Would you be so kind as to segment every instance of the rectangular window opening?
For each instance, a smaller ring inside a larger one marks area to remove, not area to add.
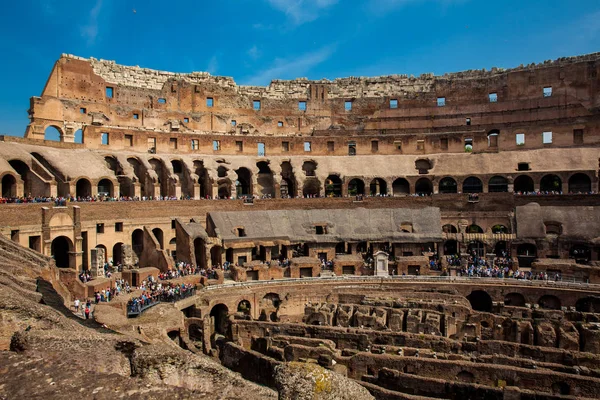
[[[353,156],[356,155],[356,142],[352,141],[348,143],[348,154],[349,156]]]
[[[102,133],[101,134],[101,144],[104,145],[109,145],[109,134],[105,132],[104,132]]]
[[[304,142],[304,151],[306,152],[310,152],[311,150],[311,142]]]
[[[497,93],[490,93],[489,96],[489,101],[490,103],[494,103],[497,102],[498,98]]]
[[[396,149],[396,150],[401,151],[402,151],[402,141],[394,141],[394,145]]]
[[[518,171],[528,171],[530,170],[529,163],[525,162],[520,162],[522,163],[518,163]]]
[[[171,229],[176,229],[176,220],[174,219],[172,220],[171,221]]]
[[[352,109],[352,101],[345,101],[344,105],[345,111],[351,111]]]
[[[235,127],[237,125],[237,121],[235,120],[231,120],[231,126]]]
[[[423,140],[417,140],[416,145],[417,152],[418,151],[423,151],[425,148],[425,141]]]
[[[131,147],[133,146],[133,135],[129,135],[125,134],[124,137],[125,145]]]
[[[551,144],[552,142],[552,132],[548,131],[549,132],[543,132],[542,136],[543,142],[543,144]]]
[[[135,113],[133,115],[133,119],[138,120],[139,118],[139,114]]]
[[[101,234],[105,233],[104,232],[104,225],[103,223],[100,223],[96,224],[96,233]]]
[[[396,99],[391,99],[389,103],[390,110],[391,109],[397,109],[398,107],[398,100]]]
[[[333,152],[335,149],[335,145],[334,141],[328,141],[327,144],[327,148],[328,152]]]
[[[261,101],[259,100],[254,100],[253,103],[253,109],[257,111],[261,109]]]
[[[106,96],[106,98],[113,98],[114,96],[114,88],[112,87],[106,87],[106,92],[105,90]]]
[[[525,134],[523,133],[517,133],[516,136],[516,144],[517,146],[521,146],[525,145]]]
[[[86,108],[80,108],[80,113],[82,114],[86,114],[87,112]]]
[[[318,225],[316,226],[315,227],[315,231],[316,235],[322,235],[327,234],[327,228],[326,226]]]
[[[448,138],[441,138],[440,141],[440,149],[443,150],[448,150]]]
[[[191,149],[194,150],[198,150],[199,148],[199,140],[195,139],[192,139],[191,142]]]
[[[237,141],[235,142],[236,146],[236,151],[241,152],[243,151],[243,141]]]
[[[123,232],[123,222],[116,222],[115,225],[115,232]]]
[[[298,110],[302,111],[306,111],[307,107],[307,102],[305,101],[299,101],[298,104]]]
[[[164,98],[158,98],[158,103],[161,104],[166,104],[166,99]]]
[[[442,107],[446,105],[446,98],[444,97],[438,97],[437,100],[437,105],[438,107]]]
[[[283,121],[278,121],[277,126],[279,127],[283,127]]]
[[[156,138],[154,137],[150,137],[147,139],[148,151],[149,153],[154,154],[156,153]]]
[[[544,87],[543,90],[543,97],[551,97],[552,95],[552,87]]]
[[[215,151],[219,151],[221,149],[221,145],[219,140],[213,140],[213,150]]]
[[[184,118],[184,123],[189,123],[190,119],[189,121],[189,118],[185,117],[187,118]]]
[[[377,140],[373,140],[372,142],[371,140],[371,151],[374,152],[378,152],[379,148],[378,146],[378,142]]]
[[[584,142],[584,131],[581,129],[574,129],[573,132],[573,138],[574,144],[583,144]]]
[[[212,107],[214,106],[214,99],[211,97],[207,97],[206,102],[207,107],[211,108]]]
[[[265,156],[265,143],[259,142],[258,145],[258,156]]]
[[[464,141],[464,146],[465,152],[472,152],[473,150],[473,139],[471,138],[465,138]]]
[[[178,146],[177,138],[170,138],[169,143],[170,148],[175,150],[179,147]]]
[[[282,151],[285,152],[289,152],[289,142],[287,141],[283,141],[282,144]]]

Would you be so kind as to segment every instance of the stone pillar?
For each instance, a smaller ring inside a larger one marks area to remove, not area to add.
[[[347,179],[344,179],[342,183],[342,197],[348,197],[348,184]]]
[[[196,200],[200,199],[200,186],[198,183],[194,183],[193,185],[192,192],[192,198]]]
[[[157,182],[153,184],[153,190],[152,195],[155,199],[156,198],[160,197],[161,188],[159,183]]]
[[[272,260],[271,251],[272,250],[270,246],[265,246],[265,261],[270,261]]]
[[[136,197],[140,198],[142,197],[141,188],[141,184],[138,182],[134,182],[136,183],[132,183],[133,187],[133,196]]]
[[[98,195],[98,184],[91,183],[91,196],[94,197]]]
[[[218,197],[218,185],[217,183],[213,183],[212,187],[209,189],[211,189],[211,193],[210,193],[213,199],[217,199]]]
[[[132,269],[136,262],[136,256],[132,249],[132,246],[127,244],[123,244],[121,247],[121,259],[123,270],[130,269]]]
[[[63,133],[61,138],[60,139],[61,142],[72,143],[76,142],[75,141],[75,127],[71,125],[67,125],[64,129],[64,133]]]
[[[119,198],[121,195],[120,188],[120,184],[117,179],[116,181],[113,181],[113,197]]]
[[[181,192],[182,190],[181,188],[181,184],[180,182],[176,182],[174,186],[175,191],[174,195],[178,200],[181,196]]]
[[[91,259],[90,272],[93,277],[104,277],[104,270],[105,250],[102,248],[92,248],[91,251]]]
[[[49,183],[49,193],[51,197],[57,197],[58,193],[56,180],[55,182],[54,180]]]

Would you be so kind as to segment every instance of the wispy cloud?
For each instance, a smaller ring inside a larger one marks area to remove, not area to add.
[[[87,23],[81,27],[81,36],[85,38],[88,46],[94,44],[99,34],[99,16],[102,9],[103,0],[97,0],[95,5],[91,10],[88,17]]]
[[[437,3],[443,6],[447,6],[455,4],[460,4],[464,3],[469,0],[369,0],[367,8],[369,11],[375,14],[382,14],[390,12],[408,5],[428,2],[433,3]]]
[[[302,24],[316,20],[324,10],[336,4],[339,0],[267,0],[272,7],[284,13],[291,21],[295,26],[302,25]]]
[[[217,55],[213,55],[210,59],[207,65],[206,70],[208,72],[213,75],[217,73],[218,67],[219,66],[218,57]]]
[[[256,45],[252,46],[246,53],[252,60],[256,60],[261,57],[261,53],[260,51]]]
[[[261,72],[245,80],[244,84],[251,85],[268,85],[272,79],[290,79],[300,77],[308,72],[313,68],[329,59],[335,51],[336,45],[332,44],[315,51],[303,54],[297,58],[289,59],[278,58],[273,62],[272,66]]]

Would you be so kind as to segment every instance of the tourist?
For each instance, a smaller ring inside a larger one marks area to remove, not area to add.
[[[75,312],[77,313],[79,312],[80,302],[80,301],[77,297],[74,302],[74,304]]]

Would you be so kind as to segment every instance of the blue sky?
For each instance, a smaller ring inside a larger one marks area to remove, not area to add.
[[[207,71],[216,75],[232,76],[238,84],[267,85],[271,79],[291,79],[305,76],[311,79],[394,74],[444,73],[470,69],[514,66],[566,56],[600,51],[600,2],[593,0],[555,1],[551,0],[346,0],[87,0],[3,0],[0,30],[0,54],[4,55],[0,67],[0,134],[22,135],[28,122],[29,97],[40,95],[55,60],[63,53],[114,60],[121,64],[180,72]]]

